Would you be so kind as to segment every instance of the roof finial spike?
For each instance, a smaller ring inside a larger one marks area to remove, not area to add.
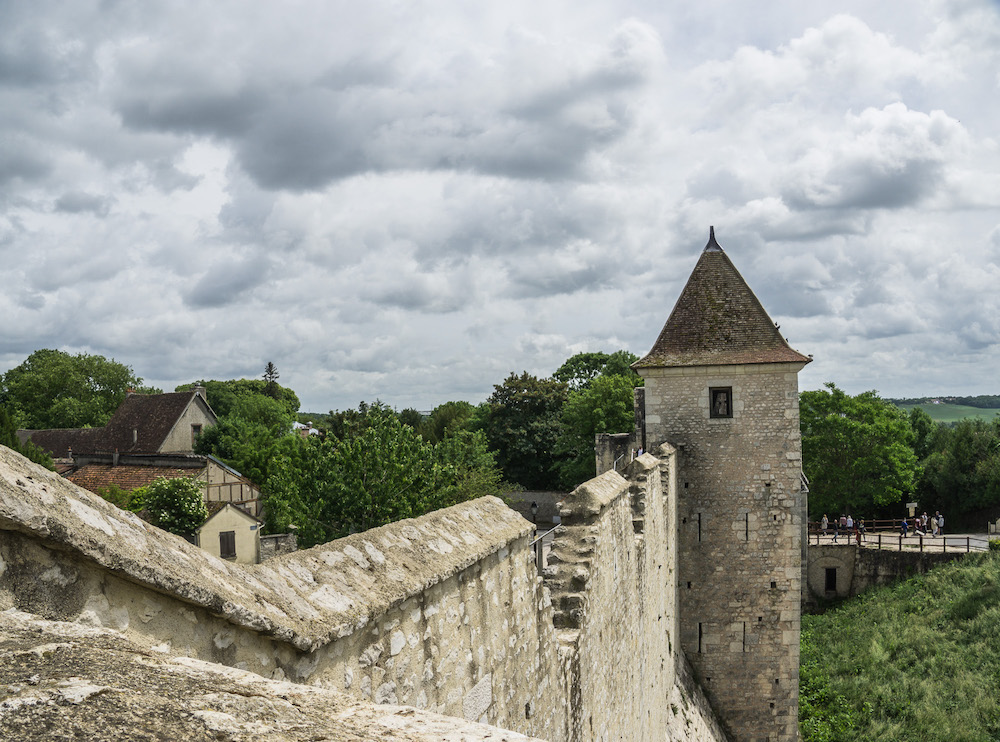
[[[710,226],[710,233],[709,240],[704,250],[705,252],[712,251],[722,251],[721,246],[717,242],[715,236],[714,230],[714,226]]]

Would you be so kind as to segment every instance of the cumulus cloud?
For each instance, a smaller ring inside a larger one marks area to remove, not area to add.
[[[996,136],[1000,12],[987,0],[846,5],[836,14],[821,2],[782,2],[767,16],[746,8],[626,0],[617,3],[383,4],[301,2],[293,14],[278,6],[223,1],[182,6],[44,1],[0,6],[0,258],[9,289],[0,300],[0,363],[13,367],[39,346],[115,356],[164,389],[197,378],[257,377],[270,359],[311,410],[323,411],[373,399],[422,408],[456,397],[479,401],[512,370],[546,374],[579,350],[648,350],[714,225],[718,238],[792,343],[818,359],[803,374],[803,387],[829,380],[901,395],[962,390],[931,387],[958,377],[988,393],[996,360],[1000,242],[1000,148]],[[951,376],[933,367],[957,363]]]

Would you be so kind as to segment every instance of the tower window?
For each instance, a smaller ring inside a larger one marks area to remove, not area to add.
[[[710,418],[733,418],[732,391],[732,387],[713,387],[709,389],[710,407]]]

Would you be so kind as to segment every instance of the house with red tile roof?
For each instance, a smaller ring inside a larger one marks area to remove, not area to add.
[[[196,387],[190,391],[148,395],[130,393],[104,427],[80,429],[23,430],[17,432],[22,441],[29,439],[50,453],[56,462],[60,473],[76,484],[97,494],[113,486],[128,491],[148,485],[156,478],[192,477],[204,487],[206,503],[235,503],[256,518],[261,512],[259,489],[249,480],[217,458],[194,454],[194,441],[200,433],[218,421],[207,400],[204,387]]]

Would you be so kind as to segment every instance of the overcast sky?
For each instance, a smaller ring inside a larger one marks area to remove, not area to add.
[[[165,391],[195,379],[259,378],[270,360],[310,412],[349,408],[364,400],[427,410],[452,398],[480,402],[512,371],[548,375],[574,352],[649,351],[708,238],[709,226],[794,348],[816,357],[799,377],[804,390],[832,381],[852,393],[875,388],[885,396],[1000,393],[1000,4],[996,0],[732,3],[652,0],[455,2],[115,2],[6,2],[0,11],[0,372],[44,347],[113,357]]]

